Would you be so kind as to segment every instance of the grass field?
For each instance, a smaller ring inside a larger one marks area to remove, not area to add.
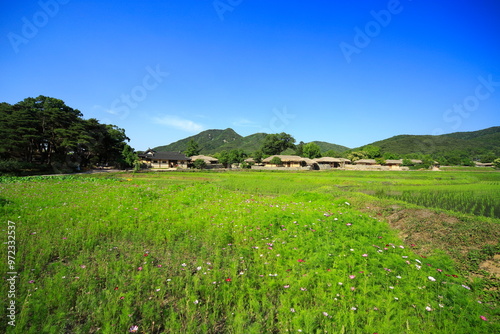
[[[482,265],[500,253],[499,185],[500,173],[455,171],[439,172],[371,172],[349,171],[316,172],[172,172],[59,177],[0,178],[0,213],[4,235],[1,272],[6,281],[16,271],[18,279],[4,283],[0,290],[2,302],[0,332],[19,333],[306,333],[500,333],[499,278]],[[8,305],[15,301],[15,327],[10,325]],[[8,246],[15,246],[15,256],[8,258]]]

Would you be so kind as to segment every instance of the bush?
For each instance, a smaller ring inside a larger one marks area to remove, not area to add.
[[[13,160],[0,160],[0,174],[17,174],[15,175],[25,174],[31,172],[37,172],[48,171],[48,165],[42,165],[25,162]]]
[[[493,163],[496,168],[500,168],[500,158],[498,158],[494,160]]]
[[[276,157],[278,156],[274,157],[270,160],[270,164],[273,164],[278,166],[282,164],[282,160],[278,157]]]
[[[193,166],[197,169],[202,169],[206,168],[206,162],[202,159],[197,159],[193,162]]]

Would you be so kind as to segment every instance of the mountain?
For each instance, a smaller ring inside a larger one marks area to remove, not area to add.
[[[428,154],[435,157],[455,155],[474,158],[480,155],[491,153],[496,156],[500,156],[500,126],[468,132],[458,132],[436,136],[428,135],[399,135],[371,143],[371,145],[380,147],[382,153],[388,152],[400,155],[419,154]],[[192,139],[198,143],[201,150],[200,153],[210,155],[224,150],[241,149],[247,153],[251,153],[261,149],[266,133],[258,133],[243,137],[230,128],[223,130],[207,130],[193,136],[188,137],[167,145],[155,147],[155,151],[186,151],[187,143]],[[320,148],[323,153],[329,150],[341,153],[351,149],[343,146],[321,141],[314,141]],[[294,154],[293,150],[289,149],[283,154]],[[364,146],[352,150],[362,150]]]
[[[192,139],[199,144],[201,154],[213,154],[224,150],[229,151],[235,149],[240,149],[248,153],[255,152],[261,148],[267,133],[257,133],[244,137],[238,134],[233,129],[229,128],[224,130],[207,130],[193,136],[188,137],[167,145],[155,147],[154,150],[159,151],[178,151],[182,152],[186,150],[188,142]],[[349,148],[342,146],[325,142],[318,141],[314,142],[319,145],[322,152],[333,150],[337,152],[342,152],[348,150]]]
[[[434,136],[430,135],[400,135],[371,143],[371,145],[380,147],[382,152],[387,152],[404,155],[417,153],[428,154],[435,156],[445,154],[454,151],[466,152],[470,157],[490,151],[500,156],[500,126],[480,130],[469,132],[458,132]]]
[[[199,144],[201,154],[212,154],[219,151],[219,147],[239,140],[243,137],[230,128],[223,130],[216,130],[218,129],[208,130],[204,131],[196,135],[188,137],[167,145],[155,147],[154,150],[159,151],[169,151],[182,152],[186,150],[188,142],[192,139]]]
[[[313,143],[316,143],[320,148],[321,152],[326,152],[330,150],[341,153],[345,151],[349,150],[349,148],[344,146],[330,143],[321,141],[313,141]]]

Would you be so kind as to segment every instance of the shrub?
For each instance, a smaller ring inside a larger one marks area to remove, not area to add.
[[[202,159],[197,159],[193,162],[193,166],[197,169],[202,169],[206,168],[206,162]]]
[[[276,157],[278,156],[274,157],[270,160],[270,164],[273,164],[278,166],[282,164],[282,160],[278,157]]]

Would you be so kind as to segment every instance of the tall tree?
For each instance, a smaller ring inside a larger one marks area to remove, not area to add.
[[[310,159],[313,159],[321,157],[321,151],[320,147],[316,143],[312,142],[311,143],[305,144],[303,150],[304,156]]]
[[[262,153],[269,155],[277,155],[289,148],[295,148],[295,139],[289,134],[283,132],[279,134],[269,134],[265,137],[264,142],[262,148]]]
[[[186,149],[185,154],[187,157],[196,156],[194,155],[199,155],[200,151],[199,145],[198,144],[195,140],[191,138],[188,143],[187,145],[187,149]]]
[[[303,151],[305,143],[302,141],[301,140],[297,146],[296,144],[295,150],[295,154],[302,157],[304,153],[304,151]]]

